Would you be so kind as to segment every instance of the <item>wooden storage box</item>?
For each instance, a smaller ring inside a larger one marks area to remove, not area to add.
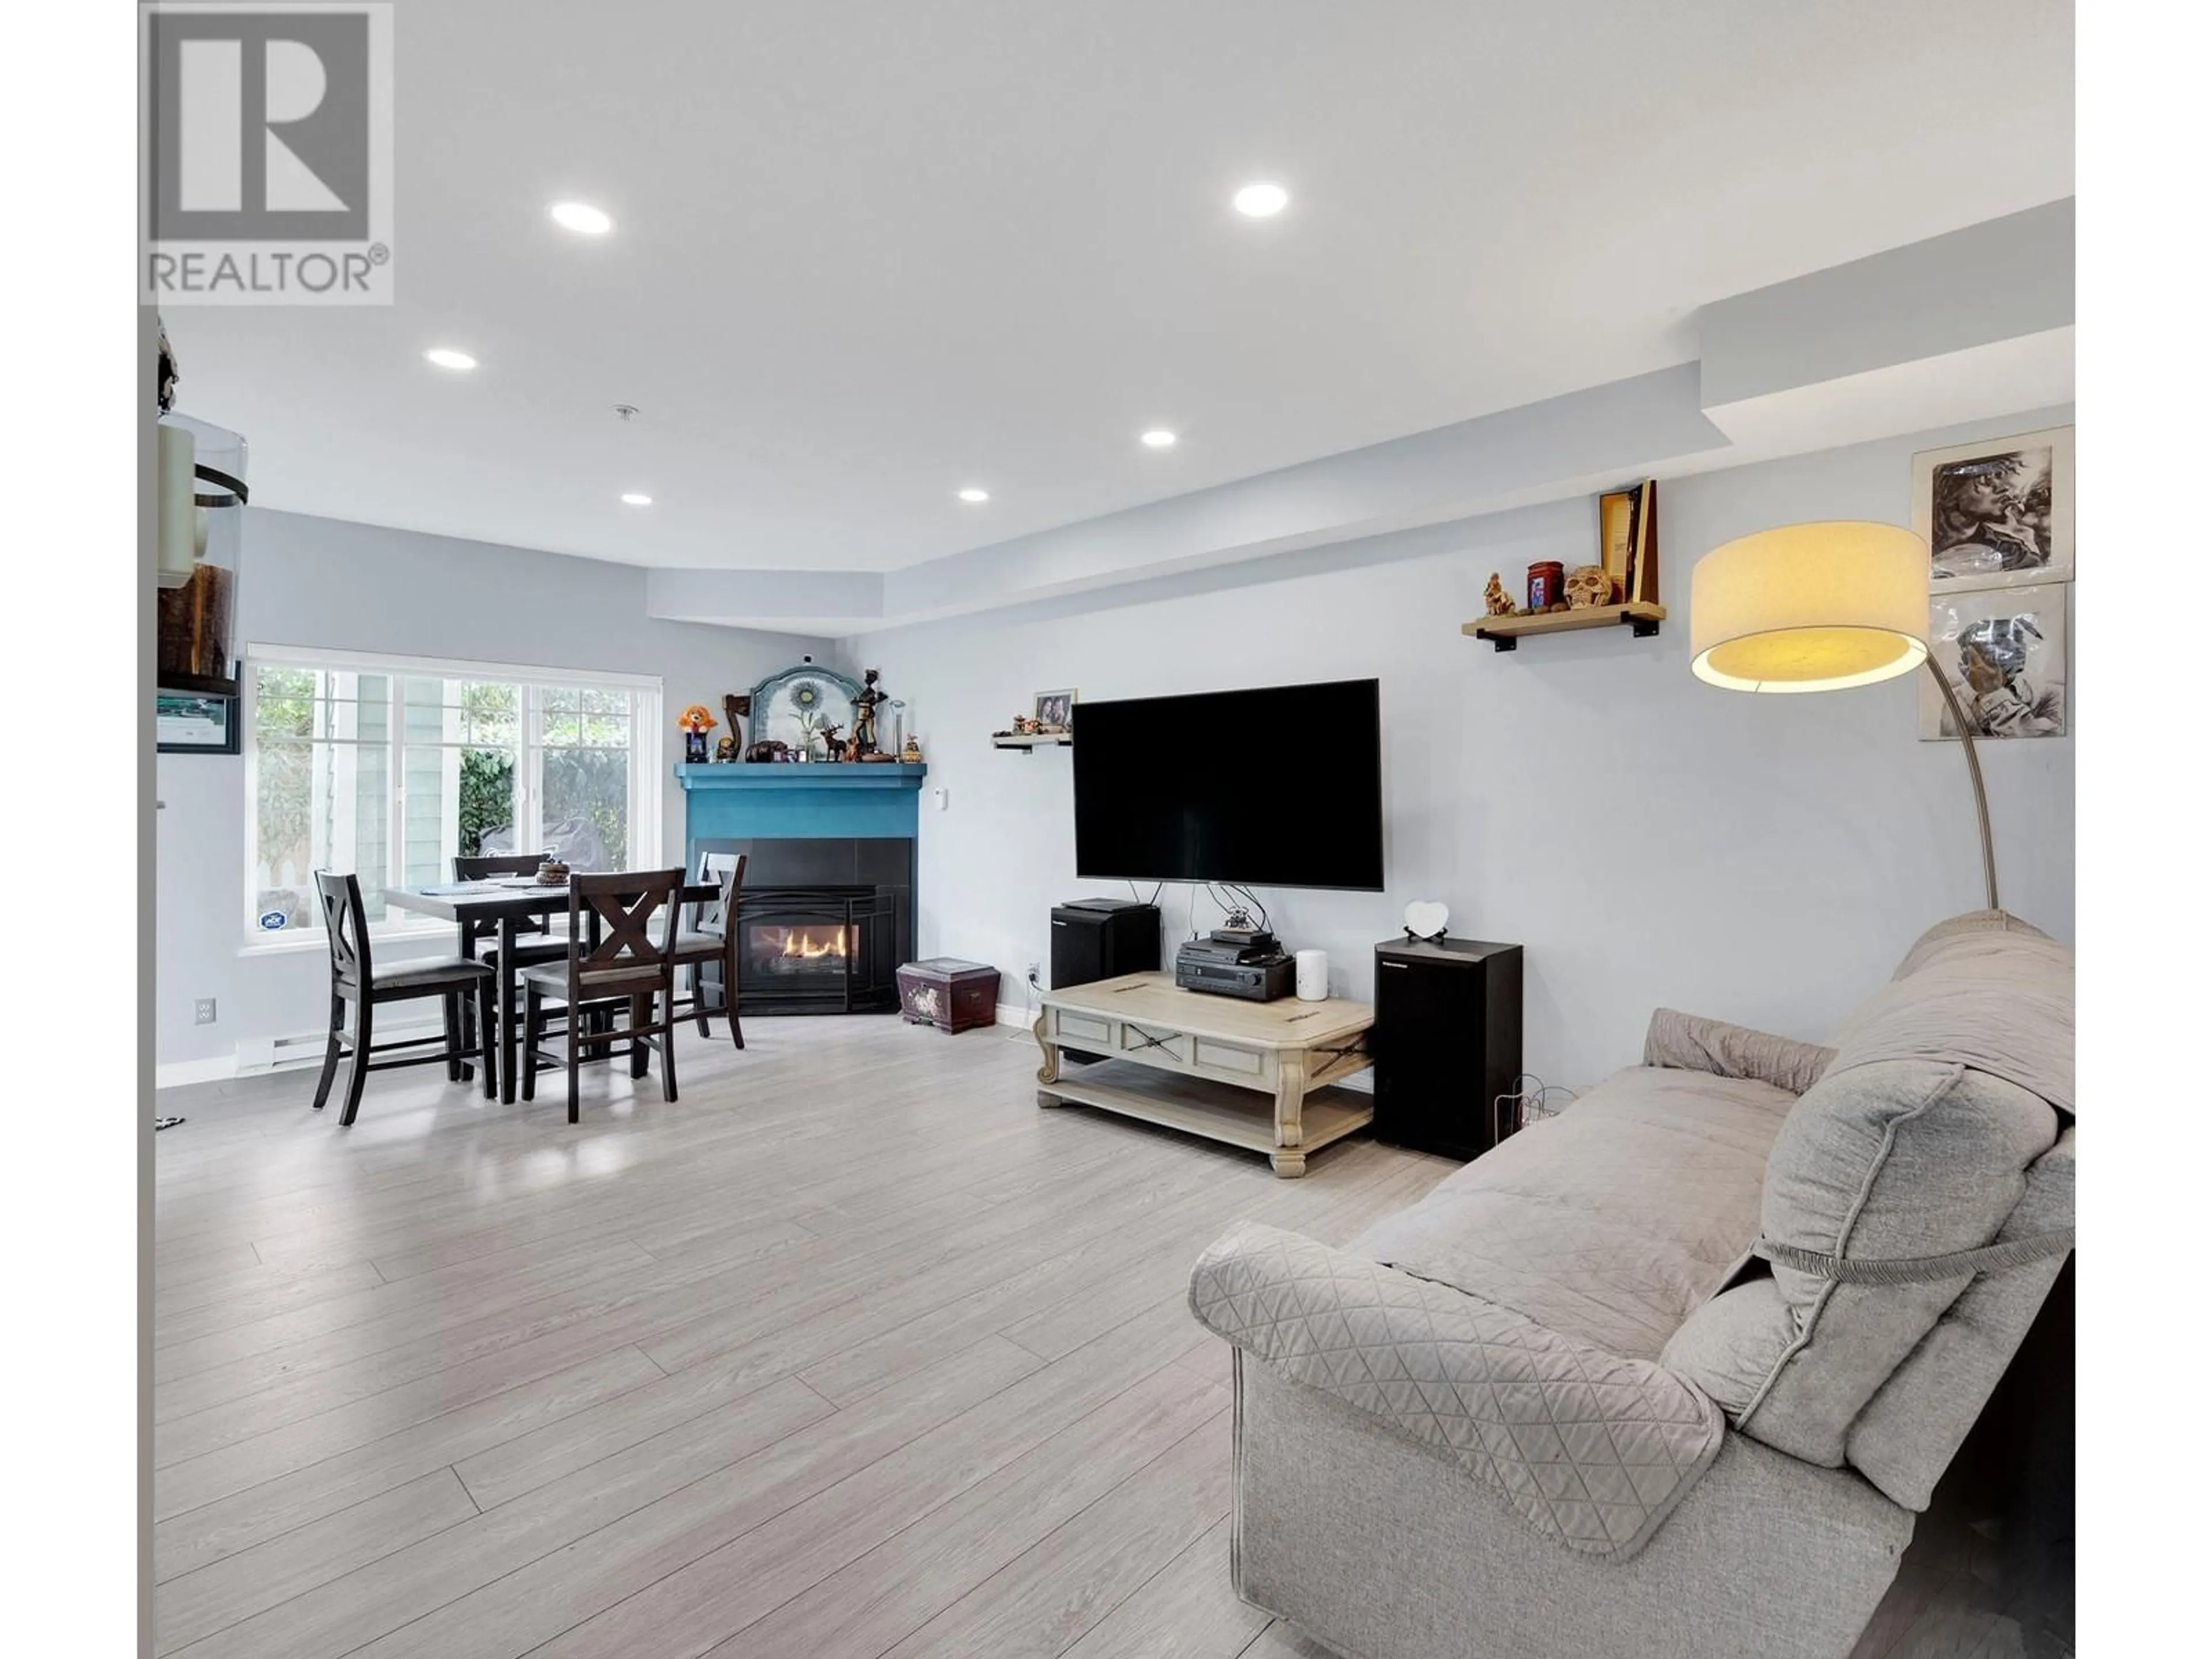
[[[951,1034],[995,1023],[1000,973],[994,966],[941,957],[899,966],[896,975],[902,1018],[909,1023],[928,1024]]]

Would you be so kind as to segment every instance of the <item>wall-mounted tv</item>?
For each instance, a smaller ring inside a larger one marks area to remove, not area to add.
[[[1073,749],[1078,874],[1085,878],[1232,882],[1249,885],[1382,890],[1383,884],[1378,681],[1368,679],[1079,704],[1074,717]]]

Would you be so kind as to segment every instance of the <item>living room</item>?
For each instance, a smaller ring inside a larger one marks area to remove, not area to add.
[[[261,8],[144,7],[138,301],[126,372],[137,457],[131,823],[141,890],[131,1257],[133,1641],[157,1656],[896,1655],[2050,1656],[2126,1639],[2097,1555],[2100,1467],[2076,1441],[2075,1075],[2131,1076],[2075,1016],[2075,952],[2146,843],[2085,766],[2170,792],[2174,763],[2104,746],[2129,675],[2077,569],[2078,479],[2112,437],[2076,432],[2090,222],[2077,208],[2075,15],[2051,0],[1824,7],[1129,5],[1091,16],[1001,3],[600,8],[356,1]],[[2114,987],[2129,1023],[2187,1030],[2181,966]]]

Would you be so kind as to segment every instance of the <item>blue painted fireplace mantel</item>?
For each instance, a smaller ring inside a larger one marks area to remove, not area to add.
[[[687,862],[696,868],[697,841],[703,837],[788,838],[860,837],[914,837],[917,835],[919,796],[927,764],[898,763],[680,763],[672,771],[685,793]]]

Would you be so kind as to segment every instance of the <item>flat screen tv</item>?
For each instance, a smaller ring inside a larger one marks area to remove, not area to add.
[[[1232,882],[1253,886],[1382,890],[1383,880],[1378,681],[1368,679],[1078,704],[1073,725],[1077,872],[1088,879]]]

